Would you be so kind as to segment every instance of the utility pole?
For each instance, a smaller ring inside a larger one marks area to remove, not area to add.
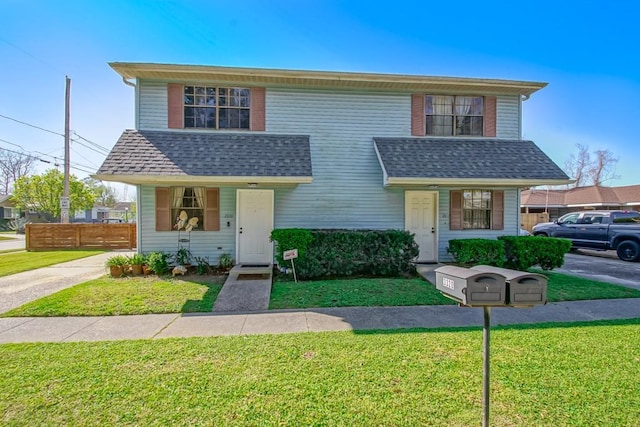
[[[64,133],[65,143],[64,174],[64,180],[63,195],[60,200],[61,214],[61,223],[65,224],[69,222],[69,215],[70,201],[69,197],[70,155],[70,91],[71,81],[69,77],[65,76],[66,81],[65,100],[65,129]]]

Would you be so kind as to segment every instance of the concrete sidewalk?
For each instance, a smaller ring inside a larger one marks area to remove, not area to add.
[[[483,310],[479,308],[465,308],[454,306],[412,306],[408,307],[365,307],[267,311],[239,314],[170,314],[92,317],[36,318],[0,318],[0,343],[35,342],[58,342],[169,338],[176,337],[199,337],[233,335],[272,334],[352,330],[427,328],[483,326]],[[640,318],[640,299],[616,299],[552,303],[532,308],[492,308],[492,325],[529,324],[552,322],[569,322],[614,319]]]

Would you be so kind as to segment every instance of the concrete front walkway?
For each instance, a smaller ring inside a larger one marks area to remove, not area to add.
[[[375,307],[325,308],[298,310],[278,310],[239,314],[167,314],[124,316],[41,318],[0,318],[0,343],[35,342],[60,342],[189,337],[334,331],[360,331],[378,329],[433,328],[483,326],[483,310],[479,308],[466,308],[450,306]],[[532,308],[492,308],[492,325],[525,324],[640,318],[640,299],[616,299],[552,303]]]
[[[105,266],[105,261],[117,252],[106,252],[106,253],[21,273],[0,277],[0,313],[6,312],[21,305],[83,282],[97,278],[107,273]],[[118,252],[116,254],[130,255],[134,252],[129,251]],[[38,257],[38,252],[33,252],[31,256]],[[0,254],[0,263],[3,260]]]
[[[259,311],[267,310],[269,305],[270,299],[272,280],[272,266],[260,267],[256,267],[237,265],[229,272],[228,277],[216,299],[212,310],[217,313],[233,312],[234,313],[240,312]]]

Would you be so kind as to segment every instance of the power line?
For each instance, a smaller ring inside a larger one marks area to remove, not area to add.
[[[47,129],[28,123],[0,114],[0,117],[19,123],[24,125],[44,131],[50,133],[60,136],[64,137],[64,134],[63,134]]]
[[[75,131],[73,131],[74,135],[90,144],[99,149],[103,151],[108,154],[110,151],[109,149],[102,146],[82,136]]]
[[[107,156],[105,155],[109,153],[105,153],[94,148],[83,143],[76,139],[74,139],[70,140],[86,148],[103,156]]]
[[[59,166],[62,161],[62,159],[58,157],[47,154],[37,151],[29,151],[25,149],[20,145],[4,139],[0,139],[0,141],[11,145],[19,148],[23,151],[20,152],[0,147],[0,149],[29,157],[30,158],[36,159],[47,164],[51,164],[51,161],[45,160],[40,157],[34,155],[29,153],[36,153],[42,156],[51,157],[54,161],[54,165]],[[73,163],[71,167],[86,173],[95,173],[96,169],[91,166],[84,165],[76,163]],[[83,168],[90,169],[88,171]]]
[[[45,160],[44,160],[38,157],[29,155],[22,152],[20,152],[2,147],[0,147],[0,151],[1,150],[17,154],[25,156],[29,158],[30,158],[41,161],[42,162],[50,164],[52,162]],[[0,141],[9,143],[8,142],[1,139],[0,140]]]

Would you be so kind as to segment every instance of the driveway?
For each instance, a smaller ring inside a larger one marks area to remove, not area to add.
[[[600,281],[622,285],[640,290],[640,263],[626,262],[619,260],[613,251],[602,252],[581,250],[573,253],[569,253],[565,255],[565,262],[562,268],[553,270],[557,272],[574,275]]]
[[[24,250],[26,242],[25,241],[25,234],[15,234],[1,234],[1,236],[11,238],[11,240],[0,240],[0,251],[7,250]]]

